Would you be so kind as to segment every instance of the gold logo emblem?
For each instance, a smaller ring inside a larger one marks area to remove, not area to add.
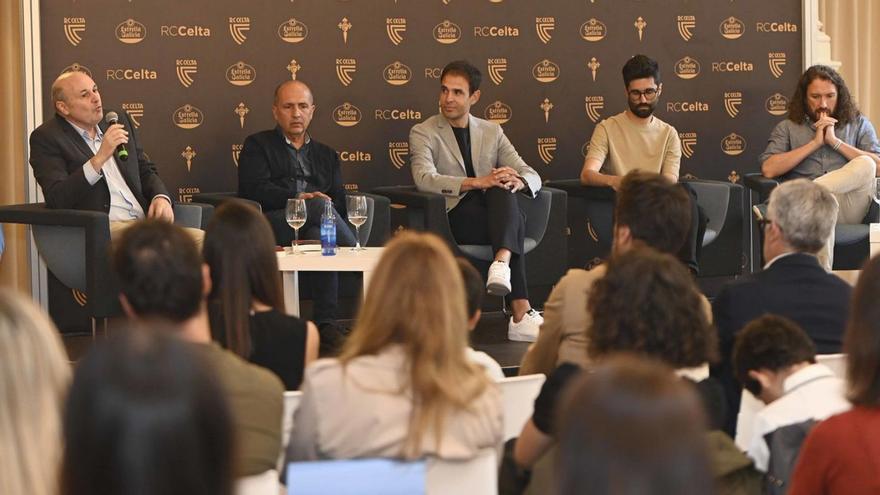
[[[639,41],[643,41],[643,33],[646,26],[647,28],[647,23],[640,15],[633,24],[636,29],[638,33]]]
[[[727,113],[731,118],[735,118],[740,112],[740,107],[742,103],[742,92],[724,92],[724,103],[725,109]]]
[[[507,58],[491,58],[487,60],[488,72],[491,80],[495,85],[499,85],[503,82],[504,74],[507,70]]]
[[[89,68],[81,64],[75,62],[61,70],[61,74],[69,72],[82,72],[86,74],[90,77],[92,77],[92,73]]]
[[[241,128],[243,129],[245,122],[245,116],[251,111],[246,106],[244,102],[240,102],[233,111],[239,117],[240,123]]]
[[[544,59],[533,66],[532,73],[535,79],[543,83],[549,83],[554,81],[560,76],[560,69],[558,65],[548,59]]]
[[[75,289],[71,289],[71,293],[74,300],[77,304],[83,307],[87,304],[88,300],[87,294]]]
[[[681,142],[682,153],[685,157],[689,159],[693,156],[695,152],[695,148],[697,144],[697,133],[693,132],[682,132],[678,134]]]
[[[241,144],[231,144],[231,153],[233,161],[237,169],[239,166],[239,159],[240,155],[243,145]]]
[[[591,57],[590,61],[587,63],[587,67],[590,69],[592,77],[593,82],[597,81],[596,80],[598,69],[600,68],[601,64],[595,57]]]
[[[555,137],[542,137],[537,139],[538,154],[542,161],[547,165],[551,163],[554,157],[554,154],[557,149],[557,142]]]
[[[291,18],[279,25],[277,32],[279,37],[284,41],[290,43],[301,43],[308,35],[309,31],[307,26],[303,23],[294,18]]]
[[[256,72],[254,67],[242,61],[237,62],[226,69],[226,79],[230,84],[238,86],[246,86],[254,82],[256,76]]]
[[[349,30],[351,29],[353,25],[351,23],[347,18],[348,17],[343,17],[341,21],[336,25],[342,32],[343,40],[346,45],[347,43]]]
[[[756,32],[773,33],[794,33],[798,32],[798,28],[796,24],[788,22],[756,22]]]
[[[143,117],[144,113],[144,105],[141,103],[122,103],[121,106],[122,110],[128,113],[131,120],[135,128],[139,128],[141,124],[138,120]]]
[[[674,67],[675,74],[682,79],[692,79],[698,76],[701,70],[700,63],[695,59],[689,56],[687,56],[677,61]]]
[[[596,42],[601,41],[607,34],[607,28],[605,24],[595,18],[591,18],[580,26],[580,35],[585,41]]]
[[[461,37],[461,30],[458,25],[448,20],[445,20],[433,28],[433,35],[436,41],[443,44],[452,44],[458,41]]]
[[[779,93],[775,93],[768,98],[765,103],[765,108],[769,114],[776,116],[781,116],[787,114],[789,102],[787,97]]]
[[[301,67],[295,59],[291,59],[291,60],[287,66],[286,65],[287,70],[291,73],[291,79],[296,81],[297,73],[301,68]]]
[[[409,142],[388,142],[388,151],[389,157],[393,165],[396,169],[400,169],[405,166],[409,153]]]
[[[389,39],[394,45],[398,45],[403,41],[403,37],[406,30],[406,18],[386,18],[386,33]]]
[[[198,70],[198,64],[196,59],[177,59],[175,62],[176,68],[176,72],[179,82],[186,88],[190,87],[194,82],[194,77]]]
[[[358,108],[349,102],[346,102],[333,109],[332,117],[335,123],[343,127],[351,127],[356,125],[362,120],[362,113]]]
[[[179,198],[179,202],[183,203],[187,203],[191,202],[194,194],[198,194],[201,192],[199,187],[178,187]]]
[[[550,98],[545,98],[539,106],[543,112],[545,117],[545,123],[549,123],[549,118],[550,112],[554,107],[553,103],[548,99]]]
[[[734,40],[739,38],[745,33],[745,24],[740,20],[731,16],[722,21],[719,27],[719,31],[722,36],[727,39]]]
[[[512,110],[510,106],[500,101],[496,101],[485,108],[484,115],[485,119],[498,124],[506,124],[512,117]]]
[[[236,44],[241,45],[247,40],[247,31],[249,31],[251,22],[249,17],[228,17],[229,27],[229,33]]]
[[[769,52],[768,55],[768,61],[770,70],[772,74],[775,78],[780,78],[783,74],[784,70],[783,67],[787,64],[786,60],[787,58],[785,52]]]
[[[396,61],[388,65],[383,70],[383,79],[389,84],[399,86],[407,84],[412,78],[412,69],[399,61]]]
[[[678,32],[681,37],[684,41],[690,41],[693,37],[693,30],[696,25],[696,20],[695,16],[689,15],[685,15],[683,16],[677,16],[677,22]]]
[[[195,129],[203,123],[204,119],[204,113],[199,109],[189,104],[183,106],[176,109],[172,116],[172,120],[175,125],[183,129]]]
[[[740,177],[736,170],[732,170],[728,176],[728,178],[729,182],[734,183],[734,184],[739,182],[740,181]]]
[[[604,107],[604,96],[587,96],[585,99],[585,109],[588,117],[593,123],[597,123],[601,118],[601,111]]]
[[[338,79],[342,84],[344,86],[349,86],[353,81],[353,75],[356,71],[356,59],[350,58],[346,58],[340,59],[335,59],[336,67],[336,74]]]
[[[709,103],[697,100],[695,101],[683,101],[667,102],[666,107],[667,112],[673,112],[677,113],[684,112],[706,112],[710,111],[710,107]]]
[[[744,152],[746,148],[746,142],[743,137],[735,133],[731,133],[722,140],[721,145],[722,151],[729,156],[737,156]]]
[[[198,25],[191,26],[181,25],[162,25],[160,28],[160,36],[167,37],[211,37],[211,28]]]
[[[547,45],[552,40],[552,33],[555,29],[555,17],[536,17],[535,24],[536,33],[540,41]]]
[[[720,62],[712,62],[711,66],[713,72],[752,72],[754,68],[752,63],[747,61],[740,61],[736,62],[730,61],[722,61]]]
[[[511,37],[519,37],[519,28],[515,26],[505,25],[500,26],[475,26],[473,31],[474,37],[498,37],[502,38]]]
[[[115,36],[120,42],[128,44],[137,44],[144,40],[147,34],[145,25],[133,19],[129,18],[115,27]]]
[[[192,147],[188,145],[181,153],[181,155],[184,159],[187,167],[188,172],[191,172],[192,162],[197,155],[196,151]]]
[[[363,163],[372,161],[372,157],[370,153],[358,150],[354,151],[345,150],[339,153],[339,157],[341,161],[350,163],[353,162],[358,162]]]
[[[82,40],[82,35],[86,29],[86,19],[83,17],[64,17],[63,19],[64,33],[67,40],[73,46],[78,46]]]

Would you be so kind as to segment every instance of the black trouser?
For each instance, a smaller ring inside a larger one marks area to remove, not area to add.
[[[453,236],[458,244],[492,245],[493,254],[503,248],[511,252],[510,266],[511,272],[511,292],[508,297],[512,300],[528,298],[524,259],[525,215],[519,208],[517,194],[494,187],[484,191],[470,191],[448,214]]]
[[[689,193],[689,197],[691,210],[691,224],[685,241],[678,253],[678,257],[695,275],[699,274],[699,262],[701,255],[702,244],[708,219],[707,218],[704,210],[698,205],[696,192],[685,182],[678,183]]]

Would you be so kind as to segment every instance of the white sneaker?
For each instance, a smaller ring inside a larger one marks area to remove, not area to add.
[[[505,296],[511,292],[510,271],[508,264],[500,261],[494,261],[489,267],[486,286],[488,294],[495,296]]]
[[[536,342],[540,327],[544,321],[543,317],[534,309],[530,309],[518,323],[514,321],[512,316],[509,323],[508,339],[512,341],[529,342]]]

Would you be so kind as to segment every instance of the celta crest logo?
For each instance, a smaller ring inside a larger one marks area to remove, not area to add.
[[[601,64],[595,57],[591,57],[590,61],[586,64],[591,73],[593,82],[597,81],[596,80],[598,69],[600,68]]]
[[[742,93],[737,91],[738,92],[724,92],[724,106],[727,113],[731,118],[736,118],[740,111],[740,107],[742,103]]]
[[[695,152],[695,148],[697,144],[697,133],[693,132],[682,132],[678,134],[681,142],[682,153],[685,157],[689,159],[693,156]]]
[[[597,123],[601,118],[601,112],[604,107],[604,96],[587,96],[585,99],[585,108],[587,116],[593,123]]]
[[[644,30],[648,24],[640,15],[634,22],[633,24],[636,29],[638,33],[639,41],[643,41]]]
[[[336,74],[338,79],[343,86],[349,86],[353,81],[353,75],[356,71],[357,68],[356,59],[348,58],[339,59],[335,59],[336,67]]]
[[[550,111],[554,108],[554,104],[547,98],[545,98],[539,106],[544,114],[545,119],[545,123],[549,123]]]
[[[406,30],[406,25],[407,23],[406,18],[386,18],[386,32],[389,39],[394,45],[398,45],[403,42],[403,37]]]
[[[787,62],[787,55],[783,52],[769,52],[768,55],[768,62],[771,74],[776,78],[780,78],[783,74],[784,70],[783,68]]]
[[[189,145],[181,152],[181,156],[185,161],[188,172],[191,172],[192,163],[194,159],[197,155],[197,152]]]
[[[82,35],[86,29],[86,19],[83,17],[64,17],[63,19],[64,33],[67,40],[72,46],[78,46],[82,40]]]
[[[540,82],[545,83],[549,83],[554,81],[560,76],[560,69],[557,64],[547,59],[544,59],[533,66],[532,72],[535,79]]]
[[[254,82],[256,78],[256,72],[254,67],[242,61],[237,62],[226,69],[226,79],[230,84],[238,86],[246,86]]]
[[[506,58],[491,58],[487,60],[488,71],[491,81],[496,85],[500,85],[504,79],[504,74],[507,70],[508,63]]]
[[[343,127],[351,127],[357,125],[362,118],[362,114],[359,108],[348,102],[344,102],[343,104],[336,107],[332,113],[332,117],[335,123]]]
[[[552,40],[552,33],[555,29],[555,17],[536,17],[535,24],[536,33],[540,41],[547,45]]]
[[[175,61],[176,69],[176,73],[179,81],[184,87],[189,88],[194,82],[194,77],[198,70],[198,64],[196,59],[178,59]]]
[[[309,31],[308,27],[300,21],[294,18],[291,18],[279,25],[277,32],[279,37],[284,41],[290,43],[299,43],[307,38]]]
[[[727,39],[734,40],[739,38],[745,33],[745,24],[740,20],[731,16],[722,21],[719,27],[719,31],[722,36]]]
[[[743,137],[735,133],[731,133],[722,140],[721,145],[722,151],[729,156],[737,156],[744,152],[746,148],[746,142]]]
[[[596,42],[601,41],[607,34],[607,28],[605,24],[595,18],[591,18],[580,26],[580,35],[585,41]]]
[[[409,142],[388,142],[388,152],[391,163],[396,169],[400,169],[406,165],[409,153]]]
[[[231,155],[234,163],[237,169],[239,166],[239,161],[240,155],[243,145],[241,144],[231,144]]]
[[[172,120],[175,125],[183,129],[194,129],[200,126],[204,120],[204,115],[202,111],[196,107],[189,104],[183,106],[176,109],[172,116]]]
[[[246,106],[244,102],[240,102],[233,111],[239,118],[241,128],[243,129],[245,122],[245,116],[249,113],[250,109]]]
[[[462,32],[460,27],[456,24],[448,20],[445,20],[433,28],[433,35],[436,41],[442,44],[452,44],[457,42],[461,37]]]
[[[701,70],[700,63],[692,57],[686,56],[675,63],[674,70],[677,76],[684,80],[692,79],[698,76]]]
[[[92,73],[89,68],[81,64],[75,62],[61,70],[61,74],[69,72],[82,72],[86,74],[90,77],[92,77]]]
[[[341,21],[336,25],[342,33],[344,44],[347,44],[348,38],[348,34],[349,30],[354,26],[347,18],[348,17],[343,17]]]
[[[786,96],[779,93],[775,93],[768,98],[765,102],[765,108],[769,114],[776,116],[781,116],[786,114],[788,110],[789,102],[788,98]]]
[[[236,44],[241,45],[247,40],[247,33],[250,29],[251,22],[249,17],[228,17],[229,27],[229,33]]]
[[[554,157],[554,154],[557,149],[557,142],[555,137],[542,137],[537,139],[537,147],[539,156],[543,162],[547,165],[551,163]]]
[[[512,117],[512,110],[510,106],[500,101],[496,101],[485,108],[484,115],[485,119],[498,124],[506,124]]]
[[[144,105],[141,103],[121,103],[121,109],[129,114],[129,116],[135,128],[139,128],[141,124],[139,119],[143,117],[144,113]]]
[[[147,32],[145,25],[131,18],[129,18],[115,27],[115,37],[121,42],[127,44],[136,44],[141,42],[145,39]]]
[[[739,182],[740,181],[740,177],[736,170],[732,170],[728,176],[728,178],[729,182],[734,183],[734,184]]]
[[[388,65],[383,70],[383,78],[389,85],[399,86],[407,84],[412,78],[412,69],[399,61],[396,61]]]
[[[681,37],[684,41],[690,41],[693,37],[693,30],[696,25],[696,20],[695,16],[689,15],[685,15],[683,16],[677,16],[677,22],[678,32]]]
[[[286,68],[291,74],[291,79],[296,81],[297,76],[297,72],[302,68],[295,59],[291,59],[289,63]]]

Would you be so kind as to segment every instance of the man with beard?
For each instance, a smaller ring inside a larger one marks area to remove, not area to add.
[[[822,65],[815,65],[806,70],[800,79],[790,105],[787,119],[777,125],[770,136],[767,148],[759,158],[762,175],[782,181],[799,178],[811,179],[831,192],[839,203],[837,222],[852,224],[862,223],[876,189],[876,177],[880,168],[880,147],[874,127],[859,111],[842,77],[832,68]],[[834,239],[832,228],[832,235],[818,257],[827,269],[831,270]]]

